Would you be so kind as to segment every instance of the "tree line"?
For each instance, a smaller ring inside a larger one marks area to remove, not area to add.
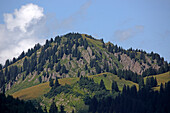
[[[132,86],[131,88],[128,86],[124,86],[123,89],[122,93],[115,98],[114,98],[111,96],[107,96],[103,98],[99,99],[96,98],[96,96],[93,97],[88,104],[89,106],[89,112],[96,113],[96,112],[101,113],[114,113],[112,112],[119,113],[169,113],[170,111],[170,102],[169,104],[170,98],[169,99],[170,91],[170,82],[169,82],[165,84],[165,87],[162,86],[164,85],[161,85],[160,90],[160,92],[156,91],[154,91],[145,87],[141,88],[138,92],[136,86]]]

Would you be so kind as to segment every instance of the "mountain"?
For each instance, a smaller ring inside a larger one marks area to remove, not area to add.
[[[109,91],[113,90],[112,86],[120,88],[118,89],[120,90],[113,93],[114,97],[118,96],[119,91],[123,92],[124,85],[132,87],[134,84],[138,91],[142,88],[145,88],[145,83],[149,88],[156,87],[162,83],[164,84],[170,80],[169,75],[170,66],[159,54],[151,52],[152,53],[146,53],[145,51],[131,48],[127,50],[123,49],[123,48],[113,44],[110,42],[104,43],[103,39],[96,39],[91,36],[86,34],[73,33],[69,33],[62,36],[57,36],[46,41],[45,45],[36,44],[33,48],[28,50],[28,52],[22,52],[18,58],[13,58],[13,60],[7,60],[4,66],[0,65],[0,90],[7,94],[11,94],[15,97],[20,97],[18,98],[28,100],[37,99],[42,105],[42,107],[47,106],[47,110],[51,109],[50,108],[50,104],[53,100],[58,105],[64,104],[66,110],[70,112],[73,110],[77,111],[82,110],[88,111],[88,106],[85,104],[89,104],[89,108],[91,105],[87,102],[88,94],[92,99],[94,96],[98,99],[101,99],[100,95],[110,95]],[[49,83],[53,84],[53,80],[59,81],[59,87],[49,86]],[[162,78],[166,78],[166,81],[160,82]],[[103,87],[101,81],[105,82]],[[157,77],[159,73],[161,77]],[[153,77],[149,75],[156,75]],[[162,75],[167,75],[163,77]],[[159,82],[157,86],[157,81]],[[71,96],[73,98],[68,98]]]

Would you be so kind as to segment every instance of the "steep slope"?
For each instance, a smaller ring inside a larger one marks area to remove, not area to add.
[[[44,83],[27,88],[16,92],[12,94],[15,98],[17,97],[21,99],[27,100],[31,100],[35,99],[41,103],[42,105],[47,107],[48,110],[52,101],[50,100],[55,97],[55,101],[58,106],[62,104],[63,105],[65,106],[65,110],[69,112],[70,112],[74,109],[75,110],[86,110],[87,112],[88,107],[85,105],[84,100],[87,94],[90,95],[94,95],[94,93],[92,93],[86,89],[82,89],[78,82],[76,82],[80,80],[77,78],[62,78],[64,79],[59,79],[59,83],[63,86],[65,85],[63,84],[68,84],[71,86],[71,90],[70,91],[66,93],[62,92],[57,94],[57,95],[52,97],[52,98],[48,98],[43,95],[50,91],[50,89],[49,82]],[[125,79],[120,79],[115,75],[114,75],[111,73],[100,73],[102,74],[92,75],[88,76],[89,79],[94,79],[95,83],[100,84],[101,78],[102,80],[103,78],[106,89],[111,90],[111,85],[113,80],[117,82],[119,88],[121,91],[124,85],[128,85],[131,87],[132,85],[136,85],[138,88],[138,84],[134,83],[130,81],[126,81]]]
[[[131,49],[125,50],[122,48],[109,42],[104,44],[103,40],[96,39],[89,35],[76,33],[70,33],[65,35],[55,37],[55,39],[46,40],[45,45],[41,46],[38,43],[33,49],[29,49],[27,53],[22,53],[17,59],[15,58],[11,61],[7,60],[5,66],[0,72],[1,77],[0,82],[1,91],[6,90],[6,91],[14,87],[12,93],[22,89],[30,87],[39,84],[43,82],[47,82],[51,78],[55,79],[56,77],[60,78],[77,77],[92,75],[99,74],[105,72],[110,72],[126,79],[126,80],[130,80],[139,83],[140,80],[135,80],[134,78],[142,78],[136,75],[141,75],[146,76],[159,73],[167,72],[169,69],[167,62],[165,62],[163,58],[160,58],[159,54],[151,53],[149,54],[144,51],[140,50],[135,50]],[[132,73],[127,77],[126,73]],[[119,71],[120,73],[125,71],[125,73],[120,75]]]
[[[159,92],[160,88],[161,82],[164,86],[166,82],[167,83],[169,80],[170,82],[170,72],[167,72],[162,74],[157,75],[149,76],[150,77],[148,78],[153,77],[157,79],[157,82],[158,86],[153,88],[154,90],[158,90]],[[146,82],[147,77],[144,78],[145,84]]]
[[[21,99],[27,100],[31,99],[35,99],[47,93],[50,89],[49,82],[47,82],[37,85],[27,88],[24,89],[16,92],[14,93],[8,93],[11,94],[16,98],[17,97]],[[110,73],[103,73],[96,75],[91,75],[87,77],[89,78],[93,78],[95,82],[99,84],[102,78],[104,81],[105,85],[108,90],[111,90],[111,84],[113,80],[117,82],[119,89],[122,90],[123,86],[126,85],[133,86],[131,85],[136,85],[137,88],[138,86],[139,85],[130,81],[126,81],[125,79],[119,79],[117,76]],[[59,83],[62,85],[68,84],[70,85],[75,83],[80,79],[76,78],[62,78],[64,79],[59,79]],[[106,77],[104,76],[105,74],[106,76]]]

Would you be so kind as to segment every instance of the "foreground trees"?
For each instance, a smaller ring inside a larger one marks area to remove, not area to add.
[[[35,107],[30,101],[24,102],[24,101],[17,99],[19,98],[15,99],[11,96],[7,96],[6,98],[5,94],[0,94],[0,112],[7,113],[43,113],[42,109],[39,107],[37,108],[39,109],[35,108]]]
[[[146,87],[141,88],[138,92],[136,86],[132,86],[131,88],[128,86],[124,86],[123,89],[122,94],[118,95],[115,99],[111,96],[105,96],[104,98],[96,99],[96,97],[94,96],[89,104],[89,112],[108,113],[114,113],[112,112],[119,113],[169,113],[170,111],[170,97],[169,99],[170,91],[170,80],[167,84],[166,82],[164,89],[163,86],[164,85],[161,85],[160,90],[160,92],[151,90]]]

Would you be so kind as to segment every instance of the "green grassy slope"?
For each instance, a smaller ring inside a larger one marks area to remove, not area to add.
[[[46,106],[48,111],[50,109],[50,105],[54,98],[54,103],[55,101],[58,108],[61,104],[65,106],[65,110],[70,113],[73,109],[77,111],[86,111],[88,110],[88,106],[85,105],[83,99],[84,96],[88,93],[86,89],[81,89],[77,83],[78,80],[79,82],[79,78],[62,78],[64,79],[59,79],[59,83],[62,85],[68,84],[71,85],[72,89],[72,93],[61,93],[57,95],[53,98],[48,98],[44,96],[50,89],[49,82],[43,83],[27,88],[20,90],[12,94],[15,98],[19,97],[18,98],[26,100],[31,100],[35,99],[41,102],[42,107],[43,109],[45,105]],[[96,74],[98,75],[91,75],[87,77],[89,78],[93,78],[95,82],[99,84],[102,78],[104,81],[104,83],[107,89],[110,90],[111,90],[112,80],[116,81],[121,92],[124,85],[129,85],[130,87],[135,84],[138,89],[138,84],[131,82],[133,81],[128,81],[122,78],[122,79],[111,73],[105,72],[107,73]],[[157,75],[153,75],[157,78],[158,84],[159,85],[168,81],[170,81],[170,73],[168,72],[163,74]],[[158,91],[159,87],[158,87],[153,88]],[[76,94],[80,94],[81,95],[76,95]],[[94,94],[89,94],[92,95]]]
[[[35,99],[39,97],[48,92],[50,88],[49,86],[49,82],[44,83],[40,84],[39,84],[31,87],[20,90],[12,94],[15,98],[18,97],[18,98],[26,100],[31,99]],[[136,85],[138,89],[138,84],[134,83],[130,81],[128,81],[124,79],[120,79],[115,75],[114,75],[111,73],[100,73],[102,74],[88,76],[89,78],[93,78],[96,83],[100,83],[101,79],[103,79],[106,87],[109,90],[111,90],[112,80],[116,81],[120,90],[122,90],[122,89],[125,83],[125,85],[133,86],[131,85]],[[70,85],[78,81],[80,79],[78,78],[66,78],[62,79],[59,79],[59,83],[62,85],[66,84],[70,84]],[[77,90],[78,89],[74,89],[72,90],[76,90],[78,91],[76,92],[82,93],[82,92]],[[105,78],[103,74],[106,74],[107,75]]]
[[[156,77],[158,83],[158,87],[154,87],[153,89],[155,90],[159,90],[160,89],[160,85],[161,83],[165,84],[166,82],[170,81],[170,72],[168,72],[161,74],[157,75],[153,75],[153,77]],[[144,80],[146,83],[146,78],[148,77],[145,77]],[[150,75],[149,77],[151,77]]]
[[[50,89],[49,82],[44,82],[46,83],[43,83],[30,87],[20,90],[12,94],[15,98],[17,97],[21,99],[28,100],[35,99],[47,93]],[[69,85],[74,83],[79,79],[77,78],[65,78],[63,79],[59,79],[59,83],[62,85],[69,84]],[[12,89],[13,91],[16,89]]]

